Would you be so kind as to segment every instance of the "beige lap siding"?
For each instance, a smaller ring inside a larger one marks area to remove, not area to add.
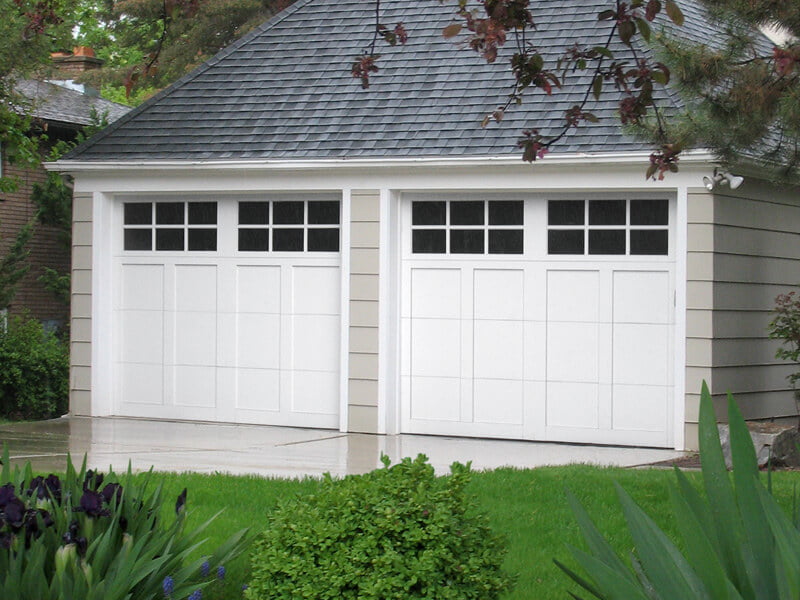
[[[351,193],[350,307],[348,398],[348,431],[355,432],[377,433],[378,429],[379,323],[379,246],[380,196],[378,191],[368,190],[356,190]]]
[[[774,357],[777,343],[767,338],[767,326],[773,316],[774,297],[793,288],[800,282],[800,200],[796,193],[784,192],[751,178],[738,190],[719,190],[713,195],[703,190],[690,190],[688,247],[686,447],[696,446],[700,381],[707,380],[719,414],[723,416],[727,391],[734,394],[746,418],[759,419],[789,416],[795,414],[795,405],[786,377],[794,368]]]
[[[92,195],[77,193],[73,197],[72,276],[71,309],[71,357],[70,380],[70,415],[91,415],[91,354],[92,256]]]

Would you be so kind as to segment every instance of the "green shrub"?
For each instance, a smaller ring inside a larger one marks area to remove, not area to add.
[[[245,594],[249,600],[268,600],[293,598],[380,600],[422,598],[433,599],[492,600],[510,587],[510,579],[500,568],[506,551],[505,546],[490,531],[485,517],[477,511],[464,489],[470,477],[469,466],[453,464],[450,476],[437,478],[426,457],[421,455],[414,460],[407,458],[390,468],[388,458],[383,457],[385,468],[360,476],[349,476],[339,480],[325,477],[317,494],[283,502],[269,517],[266,530],[256,541],[252,556],[252,581]]]
[[[199,537],[213,519],[192,530],[186,527],[186,490],[178,497],[172,518],[165,518],[162,506],[168,501],[161,495],[161,485],[150,491],[148,487],[152,472],[145,478],[136,478],[130,472],[120,481],[113,472],[106,475],[86,470],[86,460],[77,472],[69,459],[65,476],[34,477],[29,466],[11,471],[6,448],[0,478],[0,598],[18,600],[137,600],[201,598],[200,590],[224,575],[224,565],[241,554],[247,545],[246,530],[237,533],[208,557],[188,561],[204,541]]]
[[[42,325],[37,320],[14,317],[8,320],[7,329],[0,326],[0,416],[12,419],[45,419],[60,416],[68,411],[69,375],[69,358],[68,345],[53,334],[45,331]]]
[[[728,402],[733,468],[732,482],[726,468],[709,390],[703,383],[700,412],[700,451],[704,494],[697,490],[683,473],[676,468],[677,483],[671,487],[672,512],[683,542],[682,551],[623,490],[617,487],[623,512],[634,542],[630,566],[618,557],[574,497],[570,499],[589,551],[570,549],[585,574],[581,576],[557,561],[557,565],[593,597],[603,600],[623,599],[628,600],[678,599],[687,600],[788,600],[800,597],[800,533],[760,480],[752,438],[731,395]]]

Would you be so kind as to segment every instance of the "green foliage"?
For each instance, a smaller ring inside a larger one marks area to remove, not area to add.
[[[186,490],[179,496],[172,518],[165,518],[161,507],[168,502],[159,486],[153,490],[149,488],[152,472],[145,479],[133,476],[130,470],[121,480],[112,472],[106,476],[86,470],[86,459],[78,472],[69,459],[65,476],[33,477],[30,467],[10,469],[8,452],[6,448],[0,478],[0,597],[18,600],[150,600],[154,598],[183,598],[213,582],[224,565],[244,551],[248,543],[246,530],[240,531],[218,547],[210,556],[189,560],[189,556],[203,543],[201,536],[211,520],[194,529],[187,528]]]
[[[729,600],[788,600],[800,597],[800,534],[760,480],[755,451],[750,434],[731,395],[728,400],[733,468],[732,482],[727,472],[719,438],[711,397],[705,382],[702,389],[700,413],[700,452],[705,495],[701,494],[681,471],[676,469],[677,482],[671,487],[672,512],[681,534],[682,548],[678,547],[619,486],[618,494],[635,549],[629,566],[620,559],[577,501],[570,500],[589,551],[571,548],[572,554],[586,575],[581,576],[557,561],[558,565],[593,598],[636,600],[668,599]]]
[[[245,595],[250,600],[271,600],[280,598],[351,599],[472,599],[491,600],[510,588],[510,578],[500,569],[506,549],[504,545],[490,530],[485,516],[477,511],[465,488],[470,478],[469,467],[454,463],[449,477],[437,478],[424,455],[412,460],[408,457],[392,467],[384,460],[385,468],[360,476],[350,476],[337,481],[327,476],[316,494],[284,502],[270,515],[266,530],[256,542],[252,556],[252,581]]]
[[[783,345],[776,350],[776,358],[791,361],[800,367],[800,298],[794,291],[787,294],[782,294],[777,297],[775,309],[776,315],[769,325],[769,338],[774,339],[779,339],[783,341]],[[795,389],[800,378],[800,371],[790,374],[787,378]]]
[[[796,183],[800,178],[800,47],[796,40],[800,35],[800,4],[795,0],[776,0],[768,2],[753,2],[749,0],[702,0],[712,20],[721,25],[725,37],[701,45],[687,44],[677,35],[659,35],[658,43],[663,59],[671,69],[676,87],[685,99],[686,110],[669,118],[670,135],[687,147],[711,149],[726,166],[737,165],[745,155],[771,170],[774,179]],[[764,24],[778,25],[795,36],[795,42],[784,47],[775,47],[763,37],[758,28]]]
[[[26,247],[33,234],[33,228],[31,224],[27,224],[19,230],[15,239],[5,256],[0,257],[0,309],[5,309],[10,305],[16,293],[18,283],[27,273],[30,267],[26,262],[29,252]]]
[[[38,321],[17,316],[10,318],[6,328],[0,328],[0,416],[16,419],[45,419],[59,416],[67,412],[68,396],[69,351],[66,343],[57,338],[53,333],[47,332]]]

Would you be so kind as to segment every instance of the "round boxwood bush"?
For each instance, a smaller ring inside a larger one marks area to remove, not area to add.
[[[478,511],[465,489],[470,477],[469,465],[453,464],[450,476],[436,477],[424,454],[414,459],[407,458],[392,467],[384,456],[384,467],[367,474],[336,479],[326,476],[316,494],[287,500],[270,514],[266,531],[256,540],[252,555],[252,580],[245,594],[249,600],[270,600],[282,598],[337,599],[471,599],[492,600],[510,588],[510,577],[500,569],[507,548],[491,531],[485,516]]]

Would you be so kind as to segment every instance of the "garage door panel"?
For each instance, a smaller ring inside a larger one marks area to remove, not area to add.
[[[596,271],[588,271],[566,270],[562,271],[550,270],[547,274],[547,321],[552,322],[586,322],[595,323],[600,319],[600,273]]]
[[[124,363],[119,366],[121,401],[126,404],[141,405],[164,405],[164,367],[159,364],[146,364]]]
[[[565,382],[598,382],[599,378],[598,368],[599,352],[599,326],[595,323],[574,323],[552,322],[547,324],[547,380]]]
[[[216,313],[217,307],[217,267],[212,265],[175,265],[174,288],[175,308],[176,312],[196,311]]]
[[[203,367],[178,365],[174,367],[174,405],[193,408],[214,408],[216,404],[216,369]]]
[[[615,271],[613,275],[613,320],[617,323],[667,324],[673,322],[672,298],[670,276],[668,272]]]
[[[236,267],[237,281],[236,305],[238,313],[275,314],[281,314],[281,268],[277,266],[264,266],[240,265]]]
[[[338,266],[321,267],[301,266],[292,268],[292,313],[297,314],[328,315],[339,315],[341,302],[339,293],[340,285],[340,271]]]
[[[433,376],[459,378],[461,374],[461,320],[423,319],[413,319],[411,327],[411,375],[416,376]]]
[[[449,319],[461,319],[462,304],[461,300],[462,292],[461,284],[462,274],[460,269],[443,269],[426,268],[422,269],[411,269],[411,314],[412,318]]]
[[[615,385],[613,392],[613,425],[614,429],[630,431],[659,432],[665,432],[667,428],[668,414],[669,387],[665,386],[631,385]]]
[[[236,315],[236,364],[242,368],[279,369],[281,364],[280,359],[281,319],[278,314],[268,314],[246,313]]]
[[[524,394],[524,382],[519,380],[485,379],[476,378],[473,385],[474,403],[474,421],[479,423],[513,425],[523,425],[524,410],[523,406]]]
[[[280,372],[276,370],[240,368],[236,370],[237,378],[236,408],[255,411],[267,411],[276,412],[280,410]]]
[[[614,383],[623,384],[644,384],[667,385],[671,381],[670,356],[671,352],[670,329],[667,325],[615,324],[613,328],[613,371]]]
[[[338,316],[305,315],[292,317],[292,363],[291,368],[297,370],[322,371],[339,372],[339,351],[340,321]]]
[[[599,425],[599,384],[547,382],[547,426],[554,427],[589,428],[597,429]]]
[[[412,419],[457,422],[461,421],[461,391],[462,383],[459,378],[427,377],[410,377],[411,400],[410,415]]]
[[[156,311],[127,310],[120,313],[122,342],[121,347],[121,361],[126,362],[162,364],[164,356],[163,346],[164,332],[163,313]]]
[[[217,347],[217,313],[191,312],[176,312],[174,316],[175,329],[174,340],[174,365],[201,365],[211,367],[216,365]]]
[[[523,320],[524,316],[525,294],[524,272],[520,270],[499,270],[477,269],[474,272],[474,318],[479,319]]]
[[[123,264],[121,268],[121,286],[119,304],[119,308],[134,310],[153,310],[158,311],[163,310],[164,286],[164,265],[132,264]]]
[[[474,377],[481,378],[508,379],[522,380],[524,373],[523,363],[524,351],[524,331],[519,322],[509,321],[474,321]]]
[[[292,375],[292,398],[291,403],[292,411],[298,413],[309,413],[331,415],[338,415],[339,395],[339,386],[338,373],[333,372],[299,371],[295,370]]]

